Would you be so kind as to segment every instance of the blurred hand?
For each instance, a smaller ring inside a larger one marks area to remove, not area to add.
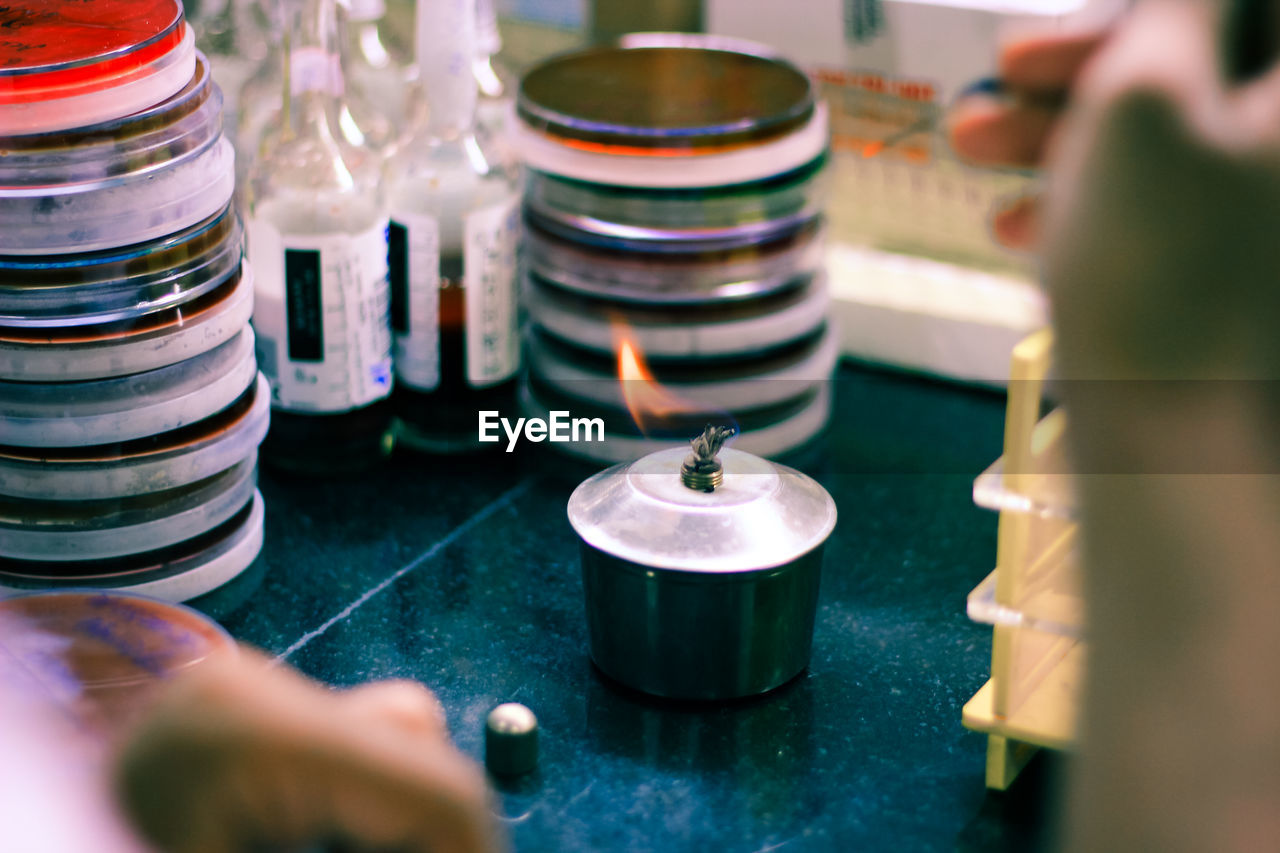
[[[347,850],[432,851],[436,853],[486,853],[501,848],[491,820],[482,771],[449,743],[440,706],[428,690],[413,682],[381,682],[346,691],[331,691],[284,667],[272,668],[257,655],[245,654],[238,659],[209,662],[176,681],[121,751],[116,774],[117,794],[130,818],[148,840],[169,853],[230,853],[266,849],[295,850],[332,842]]]
[[[967,99],[957,105],[951,131],[958,151],[978,163],[1046,164],[1049,185],[1042,205],[1026,202],[996,218],[1000,238],[1025,247],[1039,240],[1044,281],[1052,303],[1059,395],[1068,408],[1081,511],[1089,664],[1082,705],[1070,827],[1074,850],[1246,851],[1275,849],[1280,829],[1280,626],[1273,610],[1280,588],[1275,562],[1280,549],[1280,397],[1272,380],[1280,377],[1280,140],[1280,67],[1257,46],[1269,44],[1266,16],[1241,32],[1257,38],[1245,63],[1219,15],[1244,4],[1144,0],[1108,36],[1043,39],[1010,47],[1000,64],[1012,100]],[[1247,8],[1276,20],[1277,2],[1260,0]],[[1225,70],[1259,65],[1265,66],[1241,82]]]
[[[999,58],[999,80],[959,98],[947,117],[951,145],[959,156],[975,165],[1001,167],[1035,167],[1041,165],[1058,124],[1069,95],[1087,62],[1105,43],[1106,33],[1037,36],[1007,44]],[[1016,200],[994,213],[993,228],[998,241],[1012,249],[1033,249],[1039,232],[1039,196],[1028,196]]]

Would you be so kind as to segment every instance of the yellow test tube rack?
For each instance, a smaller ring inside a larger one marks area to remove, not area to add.
[[[996,569],[968,596],[968,613],[973,620],[993,625],[991,678],[963,708],[963,725],[988,735],[986,787],[1005,790],[1039,747],[1066,749],[1073,743],[1084,664],[1083,616],[1072,478],[1066,460],[1064,435],[1066,420],[1061,408],[1045,413],[1045,386],[1052,362],[1052,334],[1046,328],[1021,341],[1013,350],[1002,457],[975,481],[974,502],[999,512]]]

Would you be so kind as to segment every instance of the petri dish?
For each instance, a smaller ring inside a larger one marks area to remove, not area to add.
[[[226,471],[190,485],[157,493],[118,500],[66,501],[0,500],[0,553],[15,560],[42,561],[66,561],[102,559],[149,551],[192,539],[223,523],[249,504],[256,487],[256,451]]]
[[[32,448],[64,448],[117,443],[173,431],[211,416],[232,404],[257,379],[253,331],[247,326],[238,335],[209,351],[179,363],[143,373],[108,379],[63,383],[0,382],[0,408],[5,415],[0,427],[0,444]]]
[[[252,316],[254,277],[250,265],[244,261],[230,278],[207,293],[179,306],[144,315],[136,320],[59,328],[0,327],[0,380],[28,382],[61,382],[108,378],[142,372],[177,363],[210,350],[240,333]]]
[[[0,187],[13,188],[93,182],[125,174],[137,177],[174,160],[180,160],[209,146],[221,132],[223,94],[212,78],[209,61],[197,51],[192,76],[179,91],[160,102],[117,119],[85,127],[5,138],[3,145],[5,156],[0,159]]]
[[[568,292],[529,275],[525,278],[525,304],[534,325],[563,340],[599,352],[614,354],[623,331],[650,360],[740,356],[762,353],[813,333],[825,323],[830,298],[824,274],[813,276],[798,286],[749,301],[698,305],[656,306],[625,305]]]
[[[759,357],[665,363],[654,371],[654,379],[670,399],[692,406],[710,415],[726,411],[741,411],[782,404],[814,390],[818,384],[829,381],[838,359],[838,339],[831,326],[823,326],[820,331]],[[530,374],[558,393],[600,406],[625,409],[624,382],[619,380],[616,358],[585,350],[533,330],[527,337],[526,355]]]
[[[234,150],[226,137],[218,136],[202,149],[153,167],[139,177],[125,174],[92,181],[34,186],[0,187],[0,255],[52,255],[89,252],[156,240],[191,226],[223,210],[231,200],[234,184]]]
[[[563,240],[536,227],[526,228],[525,237],[530,269],[539,278],[574,293],[619,301],[647,304],[701,303],[750,299],[793,287],[797,279],[814,275],[822,266],[823,259],[820,223],[814,221],[774,241],[733,249],[681,254],[655,254],[594,248]]]
[[[63,327],[101,324],[134,319],[186,303],[228,281],[237,271],[241,262],[242,228],[230,204],[212,216],[188,228],[153,241],[102,251],[50,256],[0,255],[0,327]]]
[[[25,448],[8,445],[0,446],[0,496],[41,500],[91,500],[123,498],[163,491],[198,482],[239,463],[255,451],[265,435],[269,420],[269,387],[260,373],[255,383],[230,406],[208,418],[176,430],[126,442],[71,448]]]
[[[570,146],[653,156],[697,155],[775,139],[803,127],[815,112],[814,88],[802,70],[776,57],[689,45],[647,46],[612,46],[592,48],[555,57],[530,70],[521,81],[516,103],[518,117],[526,125]]]
[[[265,515],[262,497],[256,490],[251,501],[232,517],[208,532],[177,545],[115,559],[62,562],[34,562],[0,558],[0,593],[63,587],[86,587],[125,591],[152,596],[167,601],[184,601],[207,594],[232,581],[252,565],[262,548]]]
[[[513,143],[532,170],[588,183],[635,188],[706,188],[748,183],[797,170],[822,155],[828,143],[826,106],[815,99],[812,84],[800,69],[783,59],[756,51],[678,41],[661,45],[651,40],[625,46],[599,47],[552,58],[526,73],[516,98]]]
[[[235,642],[216,622],[189,608],[141,596],[96,590],[70,589],[14,595],[0,599],[0,650],[13,666],[5,668],[4,677],[20,678],[21,687],[39,691],[78,724],[101,736],[120,731],[150,706],[158,685],[218,655],[237,653]]]
[[[604,185],[533,171],[528,174],[525,195],[525,204],[542,218],[557,220],[569,225],[577,223],[607,223],[615,227],[643,228],[658,225],[670,230],[699,230],[732,229],[742,225],[790,218],[823,208],[827,183],[825,177],[826,154],[822,154],[797,169],[758,181],[719,187],[670,189]]]
[[[559,211],[545,212],[535,204],[526,205],[525,218],[529,225],[566,241],[594,248],[622,252],[639,252],[655,254],[684,255],[731,251],[779,241],[800,230],[815,227],[822,222],[822,206],[816,204],[774,219],[741,223],[722,227],[692,228],[669,227],[664,224],[634,225]]]
[[[605,422],[604,441],[573,441],[556,443],[556,449],[592,462],[610,464],[633,460],[658,450],[688,447],[690,437],[705,427],[708,417],[734,419],[740,431],[732,445],[737,449],[771,458],[784,456],[805,446],[823,432],[829,420],[831,411],[831,383],[821,383],[812,390],[782,404],[734,412],[696,410],[668,420],[661,429],[643,435],[633,424],[627,411],[605,407],[589,409],[540,382],[534,374],[527,374],[520,388],[521,415],[549,419],[551,411],[573,410],[575,417],[603,417]]]
[[[0,43],[0,135],[11,136],[99,124],[149,107],[178,92],[191,79],[194,63],[194,35],[185,24],[180,0],[118,0],[112,3],[87,3],[82,0],[10,0],[0,15],[6,38]]]

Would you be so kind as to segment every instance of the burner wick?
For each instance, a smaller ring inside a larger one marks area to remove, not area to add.
[[[681,480],[686,487],[699,491],[710,492],[723,483],[723,471],[722,464],[716,457],[725,442],[737,432],[735,427],[707,425],[703,433],[692,440],[692,451],[684,460],[681,469]]]

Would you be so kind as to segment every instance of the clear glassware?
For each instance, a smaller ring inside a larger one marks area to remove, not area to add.
[[[513,101],[518,82],[515,75],[499,59],[502,43],[493,0],[477,0],[477,19],[476,50],[472,67],[479,93],[477,108],[477,121],[490,138],[499,144],[506,144],[506,120]]]
[[[336,126],[344,101],[335,0],[283,0],[284,26],[282,106],[278,122],[267,126],[249,169],[246,199],[248,256],[256,280],[254,316],[259,365],[270,381],[273,407],[271,428],[261,450],[264,462],[292,470],[322,473],[364,470],[385,458],[391,451],[390,410],[391,370],[386,238],[387,222],[379,154],[344,141]]]
[[[339,17],[342,34],[342,62],[346,89],[346,112],[340,115],[340,129],[347,140],[356,144],[365,144],[379,151],[385,151],[396,141],[404,108],[407,63],[392,53],[382,34],[381,23],[385,10],[384,0],[350,0],[346,14]]]
[[[261,156],[260,147],[266,128],[279,126],[284,82],[283,34],[282,5],[281,0],[256,0],[253,4],[256,17],[263,25],[264,50],[261,58],[244,80],[235,96],[237,108],[234,116],[228,115],[224,121],[236,149],[236,191],[237,207],[243,215],[245,210],[244,197],[247,191],[249,165]]]
[[[475,0],[418,0],[417,47],[420,89],[429,103],[412,111],[418,118],[410,135],[391,157],[386,168],[392,222],[389,231],[392,292],[392,320],[397,381],[393,398],[399,441],[412,448],[435,453],[478,448],[478,411],[510,411],[514,406],[515,378],[520,358],[517,309],[516,259],[519,219],[517,171],[476,124],[477,89],[468,59],[475,55]]]
[[[238,126],[238,99],[241,89],[267,54],[271,29],[263,27],[261,19],[253,13],[254,0],[204,0],[197,7],[198,13],[192,24],[195,30],[197,46],[209,59],[213,75],[223,94],[224,126],[230,129]]]

